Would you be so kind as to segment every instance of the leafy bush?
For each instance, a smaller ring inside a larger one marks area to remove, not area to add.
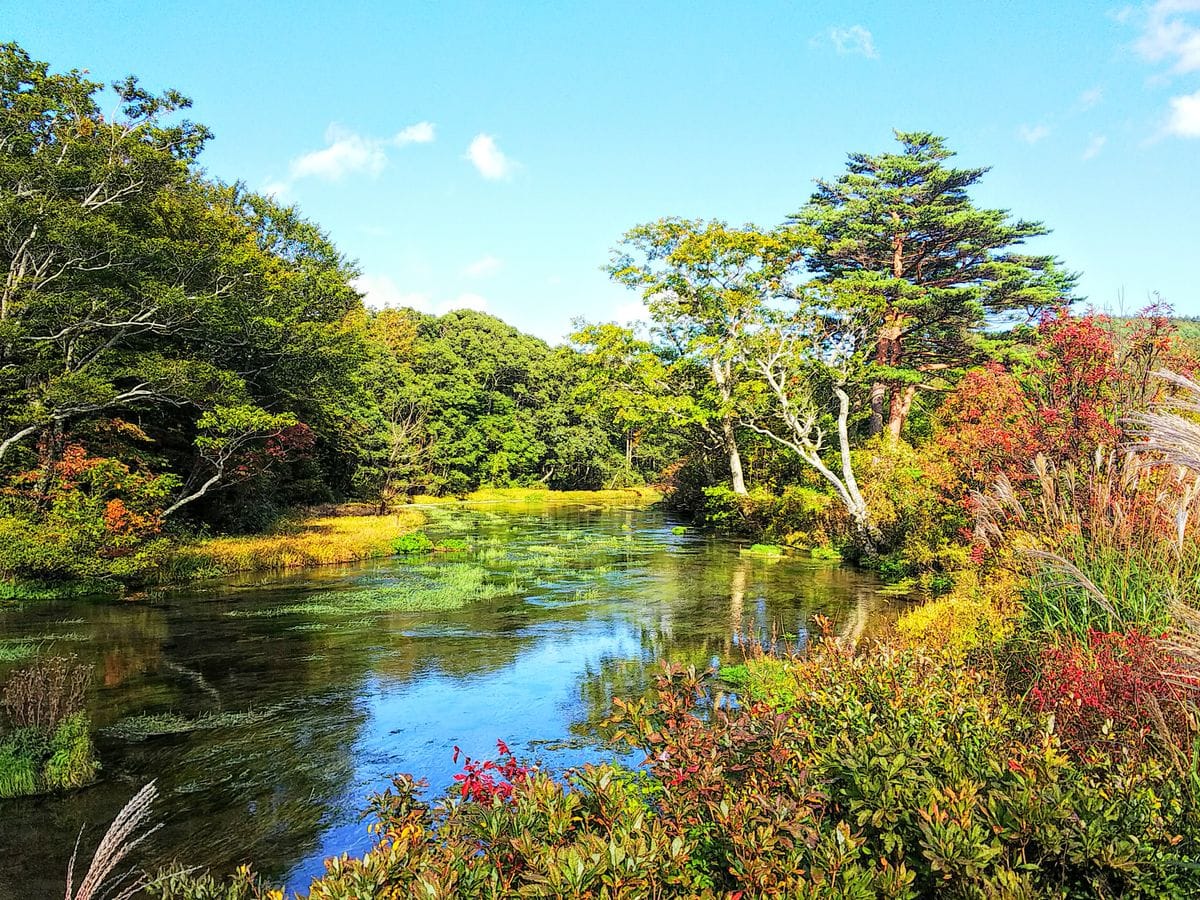
[[[404,555],[428,552],[434,549],[434,542],[423,531],[416,531],[398,536],[392,541],[391,546],[394,553]]]
[[[1030,696],[1036,710],[1054,715],[1055,727],[1065,744],[1081,754],[1108,741],[1144,753],[1149,742],[1157,740],[1182,749],[1190,749],[1193,732],[1188,719],[1185,687],[1171,681],[1162,673],[1174,670],[1176,663],[1158,641],[1143,632],[1133,630],[1127,633],[1089,632],[1085,643],[1068,638],[1061,643],[1040,648]]]
[[[0,577],[29,580],[101,581],[124,586],[144,580],[163,559],[170,542],[160,536],[160,509],[178,482],[173,476],[155,476],[135,471],[118,460],[91,456],[81,445],[67,446],[61,459],[46,471],[34,470],[15,477],[0,499]]]
[[[1015,576],[1003,572],[991,573],[984,583],[975,569],[959,572],[948,593],[905,612],[895,622],[896,633],[911,645],[931,653],[943,654],[960,661],[975,653],[996,651],[1013,633],[1020,616],[1020,604]]]

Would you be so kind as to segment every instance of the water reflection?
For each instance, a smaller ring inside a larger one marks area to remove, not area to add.
[[[817,562],[747,558],[730,542],[698,534],[674,535],[660,513],[641,509],[603,508],[431,509],[431,533],[470,541],[471,552],[416,562],[394,560],[325,569],[285,578],[232,580],[128,603],[50,603],[0,611],[0,635],[45,638],[51,652],[74,651],[97,667],[91,710],[101,727],[146,713],[254,715],[200,721],[229,723],[180,734],[102,739],[103,783],[67,798],[0,802],[0,898],[61,895],[61,876],[80,824],[106,822],[142,782],[159,778],[164,826],[150,855],[227,869],[252,858],[268,873],[301,887],[329,854],[363,849],[367,840],[357,816],[365,797],[398,771],[412,771],[440,791],[452,781],[454,744],[473,756],[490,753],[498,737],[558,768],[611,756],[595,734],[614,697],[641,693],[659,658],[699,666],[742,660],[735,635],[784,633],[801,640],[818,613],[851,632],[862,628],[875,602],[875,582],[865,575]],[[305,607],[311,598],[401,583],[412,565],[428,566],[430,579],[464,565],[484,570],[488,598],[457,609],[423,613],[368,608],[339,615],[337,600]]]

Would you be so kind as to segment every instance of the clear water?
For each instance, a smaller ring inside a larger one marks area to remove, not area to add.
[[[62,897],[65,866],[82,826],[82,856],[88,856],[108,821],[142,784],[156,778],[162,794],[156,810],[164,826],[140,853],[139,862],[151,867],[174,861],[226,871],[251,859],[266,875],[303,889],[328,855],[365,850],[369,842],[359,815],[367,797],[400,771],[426,778],[435,793],[453,782],[452,746],[474,756],[492,755],[497,738],[554,769],[614,756],[595,732],[613,697],[642,692],[661,658],[703,666],[741,661],[738,632],[783,633],[803,640],[815,614],[827,615],[841,631],[861,629],[880,602],[872,576],[816,561],[751,559],[734,542],[691,532],[676,536],[661,513],[640,507],[432,507],[430,535],[469,541],[470,551],[332,567],[292,575],[222,580],[133,601],[33,603],[0,611],[0,638],[39,637],[44,653],[73,653],[96,667],[90,704],[103,764],[101,783],[65,797],[0,801],[0,898]],[[452,611],[421,612],[303,607],[315,595],[438,581],[481,566],[490,597]],[[111,727],[145,713],[243,714],[218,727],[132,739]]]

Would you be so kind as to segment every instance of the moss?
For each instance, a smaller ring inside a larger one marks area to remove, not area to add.
[[[779,558],[783,556],[785,552],[783,548],[777,545],[755,543],[747,548],[743,548],[739,551],[742,555],[766,558]]]
[[[680,536],[686,534],[687,530],[685,526],[680,525],[675,525],[671,530],[672,535]]]

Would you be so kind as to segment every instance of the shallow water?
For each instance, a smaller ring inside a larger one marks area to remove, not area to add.
[[[364,850],[370,842],[359,816],[368,794],[387,785],[391,773],[412,772],[440,792],[452,782],[454,745],[473,757],[493,755],[496,739],[554,769],[614,756],[595,732],[613,697],[641,692],[660,658],[703,666],[741,661],[737,632],[784,633],[802,642],[815,614],[827,615],[841,631],[861,630],[881,602],[872,576],[813,560],[762,560],[739,554],[737,543],[696,533],[672,534],[671,523],[655,510],[607,506],[505,507],[431,507],[430,536],[468,541],[469,551],[333,567],[292,575],[222,580],[135,601],[37,603],[0,611],[0,639],[37,638],[43,654],[73,653],[96,666],[90,705],[103,764],[102,782],[66,797],[0,801],[0,898],[61,897],[64,871],[78,832],[86,824],[80,857],[89,856],[106,823],[144,782],[156,778],[162,794],[156,809],[164,825],[138,859],[150,867],[173,861],[227,871],[245,860],[293,888],[304,888],[327,855]],[[393,589],[388,597],[438,589],[442,598],[469,582],[483,598],[457,609],[405,612],[360,591]],[[130,716],[170,712],[207,726],[179,734],[129,734]]]

